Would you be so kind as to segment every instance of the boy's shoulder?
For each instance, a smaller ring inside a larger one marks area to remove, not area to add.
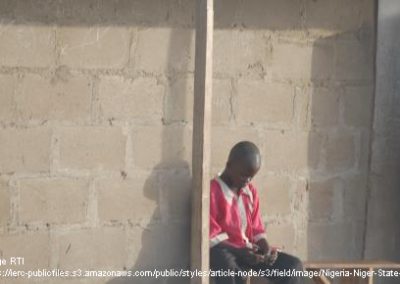
[[[215,177],[211,179],[210,182],[210,190],[213,190],[220,189],[220,185],[218,181],[218,177]]]
[[[258,195],[258,191],[256,186],[255,186],[251,181],[248,185],[249,190],[251,191],[253,195]]]

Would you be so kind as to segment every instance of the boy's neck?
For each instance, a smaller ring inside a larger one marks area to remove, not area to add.
[[[230,189],[236,193],[239,191],[239,188],[234,187],[233,188],[232,183],[225,170],[224,170],[220,176],[220,177],[225,183],[229,188]]]

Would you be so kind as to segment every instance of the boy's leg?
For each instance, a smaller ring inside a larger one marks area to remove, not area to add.
[[[241,269],[235,256],[229,249],[225,247],[221,247],[217,245],[210,249],[210,266],[211,270],[216,271],[228,271],[228,270],[236,272],[243,269]],[[243,284],[245,283],[242,277],[238,276],[226,276],[224,277],[214,277],[215,284]]]
[[[265,264],[258,265],[256,269],[266,270],[267,268],[272,274],[272,270],[276,269],[276,270],[284,272],[285,271],[290,271],[294,270],[299,271],[303,271],[303,267],[302,263],[300,259],[292,255],[283,252],[279,252],[278,257],[276,261],[272,266]],[[304,284],[304,278],[300,276],[296,277],[283,277],[275,276],[265,277],[273,281],[273,283],[280,284]]]

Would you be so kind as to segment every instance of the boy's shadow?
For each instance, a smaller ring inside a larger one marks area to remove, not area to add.
[[[141,248],[137,256],[135,264],[128,270],[133,273],[136,271],[152,271],[156,270],[161,272],[175,270],[188,270],[190,257],[190,198],[191,178],[189,165],[187,161],[180,160],[173,162],[173,167],[168,163],[160,163],[155,167],[146,181],[143,189],[143,193],[145,197],[157,202],[157,207],[146,227],[142,229],[141,244]],[[133,283],[137,284],[170,283],[188,283],[188,279],[180,277],[157,277],[146,276],[144,277],[120,277],[109,280],[106,284],[122,284]]]

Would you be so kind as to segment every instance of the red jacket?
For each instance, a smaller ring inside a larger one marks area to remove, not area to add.
[[[238,196],[224,183],[220,177],[215,177],[210,184],[210,247],[214,246],[222,241],[226,241],[233,246],[238,247],[252,247],[252,244],[265,237],[265,228],[260,215],[259,206],[259,198],[256,188],[250,183],[245,187],[240,190]]]

